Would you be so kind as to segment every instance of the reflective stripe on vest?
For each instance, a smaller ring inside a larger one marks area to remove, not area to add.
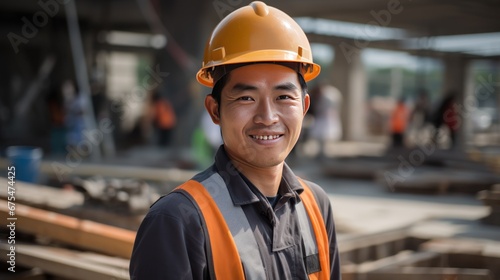
[[[208,233],[216,279],[245,279],[245,274],[248,279],[266,279],[264,266],[260,254],[257,242],[242,208],[233,204],[228,190],[223,180],[218,173],[215,173],[201,183],[193,180],[187,182],[177,188],[185,191],[195,200],[205,221]],[[309,264],[317,262],[319,256],[319,265],[312,265],[313,273],[309,274],[309,279],[329,279],[330,270],[328,249],[329,247],[328,238],[321,214],[310,189],[303,181],[299,180],[305,189],[301,196],[302,203],[295,204],[306,254],[305,260],[305,266],[309,268]]]

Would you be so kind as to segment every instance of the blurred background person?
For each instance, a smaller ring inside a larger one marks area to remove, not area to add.
[[[208,112],[204,111],[201,117],[199,126],[195,130],[193,134],[192,141],[194,155],[197,162],[200,168],[205,168],[209,166],[213,160],[216,152],[223,143],[222,137],[219,125],[214,124]]]
[[[83,139],[83,133],[85,129],[85,100],[83,97],[75,88],[73,81],[67,79],[62,86],[62,90],[64,98],[64,113],[65,117],[64,119],[66,130],[66,140],[67,144],[71,147],[76,147]]]
[[[152,107],[153,117],[152,115],[153,125],[158,145],[164,147],[168,146],[171,142],[172,136],[172,132],[176,124],[176,116],[173,107],[171,103],[167,98],[163,96],[157,91],[153,94],[152,101]]]
[[[201,127],[206,138],[212,150],[212,155],[215,155],[215,153],[219,147],[223,144],[223,141],[221,133],[220,128],[218,125],[214,124],[210,117],[210,116],[206,111],[202,113],[201,123]]]
[[[442,144],[443,140],[443,136],[448,137],[449,143],[448,147],[453,148],[456,144],[456,136],[459,126],[459,121],[457,112],[456,107],[456,97],[457,93],[454,91],[448,91],[444,96],[437,108],[434,114],[433,119],[433,124],[434,128],[433,141],[438,144],[438,146]]]
[[[422,144],[427,143],[430,137],[429,132],[429,127],[431,119],[431,115],[429,95],[427,90],[423,88],[418,90],[417,97],[415,101],[413,109],[411,110],[409,124],[408,132],[409,138],[412,142],[412,144]]]
[[[319,151],[318,156],[323,157],[328,154],[327,149],[328,143],[341,140],[342,136],[342,126],[340,116],[340,111],[342,100],[341,92],[336,87],[327,84],[322,84],[311,90],[311,107],[313,108],[312,112],[314,120],[310,129],[310,138],[316,140],[319,144]]]
[[[66,139],[65,116],[65,110],[64,105],[63,98],[60,91],[55,88],[49,95],[47,101],[48,110],[50,123],[50,153],[55,155],[58,154],[65,154]]]
[[[404,97],[399,98],[395,107],[390,117],[390,129],[392,141],[392,148],[405,148],[405,134],[408,124],[409,114],[409,110],[406,104]]]

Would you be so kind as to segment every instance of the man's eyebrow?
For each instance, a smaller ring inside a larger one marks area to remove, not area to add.
[[[255,90],[258,88],[256,87],[248,84],[238,83],[232,87],[231,92],[240,92],[248,90]]]
[[[236,92],[236,93],[244,91],[253,90],[259,89],[255,86],[248,84],[241,83],[237,83],[232,87],[231,92]],[[278,90],[293,91],[298,90],[298,88],[294,83],[290,82],[284,82],[286,83],[279,84],[273,87],[274,90]]]
[[[274,87],[275,90],[282,90],[291,91],[298,90],[298,88],[294,83],[290,82],[285,82],[287,83],[280,84]]]

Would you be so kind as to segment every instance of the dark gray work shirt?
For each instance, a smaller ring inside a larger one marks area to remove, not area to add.
[[[189,195],[182,192],[173,192],[157,200],[145,217],[137,233],[130,264],[130,279],[150,280],[157,279],[214,279],[213,268],[209,262],[211,251],[208,241],[205,223],[197,206]],[[283,177],[278,191],[281,197],[273,209],[266,197],[241,174],[233,167],[222,146],[217,153],[214,166],[192,178],[197,181],[201,181],[217,171],[224,180],[234,204],[241,206],[255,235],[265,269],[266,279],[308,279],[303,259],[303,246],[297,217],[292,210],[300,200],[299,194],[303,191],[301,184],[286,163],[283,172]],[[313,193],[324,220],[329,241],[331,279],[341,279],[334,222],[330,202],[324,190],[314,183],[307,182]]]

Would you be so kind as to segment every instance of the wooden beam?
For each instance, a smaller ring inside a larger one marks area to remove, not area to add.
[[[372,272],[366,275],[363,279],[370,280],[384,280],[388,279],[409,280],[419,280],[423,279],[430,280],[454,280],[458,279],[475,280],[495,280],[488,269],[454,268],[445,267],[441,268],[431,267],[405,267],[403,268],[385,271]]]
[[[104,256],[94,259],[88,257],[86,253],[62,248],[57,248],[38,245],[21,244],[16,246],[16,266],[37,267],[41,269],[45,273],[68,279],[81,279],[86,280],[91,279],[95,280],[122,279],[129,279],[128,268],[128,260],[122,259],[117,259]],[[1,243],[0,246],[0,259],[5,261],[10,249],[8,244]]]
[[[16,203],[22,204],[36,208],[54,212],[85,220],[91,220],[96,222],[127,229],[134,231],[137,230],[143,218],[144,213],[136,214],[132,214],[121,211],[115,208],[111,209],[104,202],[102,205],[86,204],[84,200],[84,194],[77,191],[67,190],[36,184],[34,184],[17,181],[15,184],[17,190],[16,195]],[[0,199],[7,199],[8,195],[8,187],[0,188]],[[0,177],[0,186],[7,186],[8,179]]]
[[[430,251],[437,252],[441,254],[462,254],[475,255],[478,257],[482,256],[498,258],[500,262],[500,241],[485,239],[461,238],[444,238],[440,239],[436,239],[430,240],[420,245],[419,250],[426,251]]]
[[[42,161],[40,165],[40,171],[45,174],[52,176],[62,181],[69,178],[73,175],[82,176],[93,176],[100,175],[108,177],[125,178],[134,178],[155,181],[183,182],[192,178],[199,171],[191,170],[184,170],[176,168],[151,168],[136,166],[126,166],[97,164],[80,164],[73,168],[63,162]],[[9,160],[5,158],[0,158],[0,168],[6,168],[9,164]]]
[[[80,248],[126,258],[130,258],[136,233],[132,231],[98,223],[86,220],[82,220],[72,217],[19,204],[15,204],[15,216],[10,216],[7,201],[0,199],[0,219],[6,221],[9,217],[14,217],[18,219],[15,221],[16,231],[43,236]]]
[[[362,274],[366,274],[382,272],[392,271],[400,268],[401,267],[413,266],[419,264],[429,265],[435,261],[440,257],[440,254],[435,252],[419,252],[405,251],[401,251],[397,253],[397,254],[371,262],[367,262],[362,264],[358,266],[358,273]],[[396,279],[394,278],[385,278],[388,279]]]
[[[352,237],[341,240],[339,247],[340,257],[342,260],[351,262],[356,264],[360,264],[364,262],[380,259],[393,255],[400,251],[409,249],[411,248],[406,248],[409,237],[407,228],[403,228],[399,229],[378,233]]]
[[[75,191],[67,191],[52,187],[37,184],[27,183],[20,181],[16,181],[15,186],[17,190],[15,196],[16,202],[51,211],[57,209],[59,210],[72,208],[84,205],[84,196],[82,193]],[[8,197],[8,187],[2,187],[0,190],[0,198],[5,199]],[[0,177],[0,186],[7,186],[9,181],[5,177]]]

